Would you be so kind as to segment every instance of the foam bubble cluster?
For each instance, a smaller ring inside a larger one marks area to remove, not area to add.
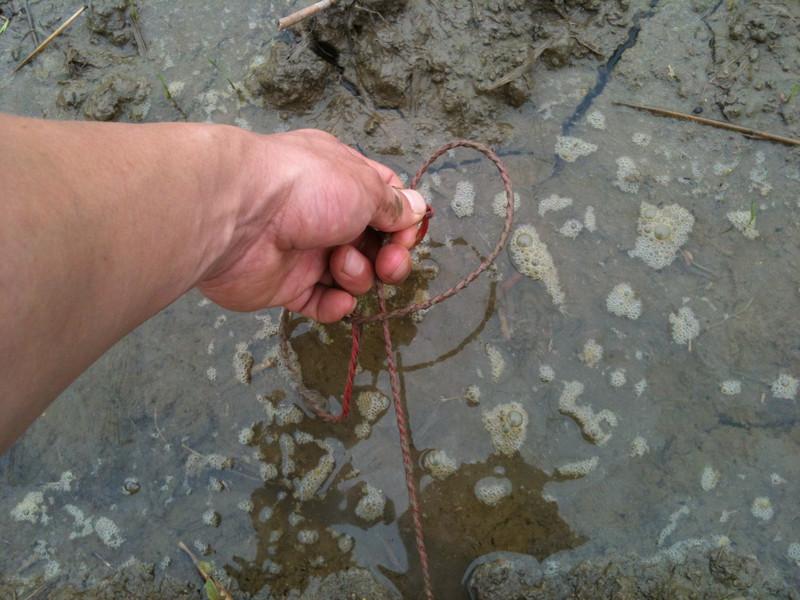
[[[390,404],[389,398],[377,391],[373,390],[368,390],[360,393],[356,399],[356,404],[361,414],[365,420],[371,423],[376,421],[388,408]]]
[[[565,382],[564,389],[559,399],[559,411],[563,414],[572,418],[581,429],[583,436],[593,443],[603,445],[611,438],[611,434],[602,427],[603,423],[613,427],[617,426],[617,417],[611,410],[604,409],[596,413],[589,404],[578,404],[577,400],[584,391],[584,384],[578,381]]]
[[[595,470],[599,463],[599,456],[595,456],[590,458],[569,463],[567,463],[556,468],[557,474],[562,477],[573,478],[577,478],[582,477]]]
[[[254,441],[256,434],[255,428],[251,425],[240,430],[238,437],[240,443],[244,445],[250,445]]]
[[[586,118],[586,122],[595,129],[602,130],[606,130],[606,118],[599,110],[594,110],[587,114]]]
[[[555,265],[546,245],[541,241],[536,231],[532,225],[522,225],[512,235],[508,247],[510,258],[516,269],[521,273],[537,281],[542,281],[551,297],[554,304],[559,305],[564,302],[564,295],[561,289]]]
[[[593,206],[587,206],[584,215],[584,219],[583,223],[588,232],[595,232],[597,228],[595,211]]]
[[[47,506],[44,502],[43,492],[38,491],[28,493],[25,497],[10,513],[13,518],[17,521],[28,521],[32,523],[37,523],[41,521],[44,525],[49,521],[49,517],[47,513]]]
[[[499,217],[505,217],[507,213],[507,206],[508,202],[506,192],[500,192],[494,196],[492,203],[493,213]],[[520,197],[518,193],[514,191],[514,208],[516,212],[520,205]]]
[[[676,204],[660,208],[650,204],[643,202],[641,206],[637,229],[638,235],[634,249],[629,251],[629,255],[640,258],[648,265],[656,269],[660,269],[672,263],[680,247],[687,241],[694,224],[694,218],[689,211]]]
[[[278,475],[278,470],[275,464],[269,463],[262,463],[259,470],[261,476],[264,481],[269,481],[276,478]]]
[[[541,364],[539,370],[539,376],[541,381],[545,383],[552,381],[555,377],[555,372],[552,366],[545,364]]]
[[[472,405],[476,405],[480,404],[481,396],[481,392],[480,388],[476,385],[471,385],[466,388],[465,393],[465,398],[468,404]]]
[[[279,439],[279,445],[281,452],[281,474],[286,477],[294,473],[296,465],[293,457],[295,450],[295,441],[288,433],[282,433]]]
[[[769,498],[765,497],[756,497],[751,504],[751,513],[757,518],[767,521],[773,517],[774,513],[774,509]]]
[[[747,238],[752,240],[758,237],[759,233],[755,227],[755,220],[750,211],[733,211],[726,214],[731,224]]]
[[[720,478],[720,474],[717,470],[710,466],[706,466],[703,471],[700,478],[701,486],[704,491],[709,491],[715,488],[719,484]]]
[[[559,197],[556,193],[539,201],[539,206],[538,211],[540,216],[544,216],[548,211],[558,211],[572,205],[573,201],[571,198]]]
[[[640,183],[642,178],[641,173],[633,160],[630,157],[622,156],[617,159],[617,180],[613,183],[624,192],[636,194],[638,192]]]
[[[579,220],[574,218],[566,220],[558,231],[562,235],[571,238],[576,238],[583,229],[583,223]]]
[[[631,441],[631,446],[630,457],[641,457],[649,451],[649,446],[645,438],[641,436],[637,436]]]
[[[461,218],[473,215],[474,210],[475,192],[472,183],[465,181],[459,181],[456,186],[456,190],[453,198],[451,201],[451,206],[457,217]]]
[[[334,470],[335,464],[334,448],[329,442],[319,441],[316,443],[326,452],[319,460],[316,466],[294,481],[295,489],[296,494],[299,500],[304,501],[314,497]]]
[[[636,298],[630,283],[624,282],[615,286],[606,298],[606,303],[608,311],[613,314],[619,316],[624,316],[632,320],[636,320],[641,315],[642,309],[642,301]]]
[[[727,395],[736,395],[741,393],[742,386],[742,382],[739,380],[734,380],[732,379],[721,382],[720,386],[720,390],[722,394]]]
[[[682,306],[677,313],[671,313],[668,318],[672,328],[672,337],[675,342],[682,345],[687,345],[700,334],[700,324],[691,308],[687,306]]]
[[[238,344],[232,360],[235,376],[240,383],[247,384],[251,383],[252,371],[255,362],[253,356],[249,351],[245,343]]]
[[[522,405],[516,402],[498,405],[492,411],[484,411],[482,418],[483,425],[490,434],[495,453],[503,455],[510,456],[518,452],[525,440],[528,420],[528,415]]]
[[[780,374],[778,378],[771,384],[771,391],[774,397],[782,399],[795,399],[797,394],[799,383],[797,379],[787,374]]]
[[[279,426],[283,426],[293,424],[298,424],[302,422],[303,418],[303,413],[298,406],[291,404],[289,405],[281,406],[274,410],[274,415],[275,421]]]
[[[216,511],[212,509],[209,509],[203,513],[202,519],[204,524],[209,527],[215,528],[219,526],[221,522],[221,515]]]
[[[489,359],[493,381],[497,382],[505,370],[506,362],[499,348],[491,344],[486,344],[485,351]]]
[[[300,544],[307,545],[311,545],[316,543],[319,539],[319,534],[317,530],[305,529],[298,530],[297,539]]]
[[[578,356],[580,360],[590,367],[594,367],[601,361],[603,354],[603,348],[597,341],[592,338],[586,342],[582,351]]]
[[[558,136],[554,150],[557,155],[567,162],[574,162],[580,157],[588,155],[594,152],[598,149],[597,145],[585,141],[577,137],[563,136]]]
[[[626,382],[626,378],[625,369],[614,369],[610,374],[609,378],[609,382],[612,387],[622,387]]]
[[[442,450],[431,450],[424,455],[422,462],[423,468],[434,478],[438,480],[442,480],[453,474],[456,470],[456,462],[451,458]]]
[[[787,556],[796,562],[800,567],[800,543],[791,543],[788,547],[787,552]]]
[[[100,517],[96,519],[94,527],[96,533],[100,538],[104,544],[110,547],[116,548],[126,541],[121,536],[119,529],[115,523],[106,517]]]
[[[337,546],[343,553],[347,553],[351,551],[354,545],[354,539],[348,535],[344,534],[338,537]]]
[[[386,498],[381,490],[367,483],[362,491],[362,495],[355,509],[355,514],[360,518],[366,521],[375,521],[383,517],[386,502]]]
[[[475,495],[479,501],[491,507],[495,506],[504,498],[508,496],[512,493],[512,484],[510,480],[506,478],[486,477],[477,482],[474,488]]]

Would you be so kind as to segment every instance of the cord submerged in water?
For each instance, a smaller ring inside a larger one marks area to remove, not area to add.
[[[446,152],[457,147],[467,147],[482,153],[495,164],[504,183],[507,201],[506,214],[502,230],[493,251],[471,272],[454,286],[424,302],[391,311],[387,310],[382,283],[378,280],[376,284],[379,312],[371,317],[364,317],[353,314],[348,319],[352,328],[352,346],[347,380],[341,404],[341,412],[336,415],[324,411],[324,402],[319,393],[306,388],[302,381],[299,366],[295,363],[289,345],[289,334],[288,327],[291,312],[283,310],[280,323],[280,346],[283,363],[289,372],[296,389],[308,407],[327,422],[342,422],[349,413],[355,375],[358,367],[361,326],[365,323],[381,321],[387,362],[404,465],[410,508],[415,530],[416,544],[422,570],[426,599],[434,600],[427,553],[425,546],[419,504],[411,454],[410,439],[401,400],[402,396],[388,324],[389,319],[425,310],[453,296],[466,287],[493,264],[509,237],[513,218],[514,204],[513,187],[507,170],[495,152],[485,144],[468,140],[455,140],[444,145],[434,152],[425,162],[413,179],[409,187],[415,189],[423,175],[438,158]],[[435,213],[430,204],[419,228],[414,246],[418,244],[427,233],[429,220]]]

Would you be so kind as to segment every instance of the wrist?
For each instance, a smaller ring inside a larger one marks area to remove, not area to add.
[[[204,193],[202,200],[204,214],[201,235],[202,253],[194,284],[213,278],[232,264],[271,218],[271,213],[265,213],[263,207],[264,198],[274,196],[265,186],[266,177],[259,176],[266,164],[263,154],[263,137],[232,126],[209,125],[199,132],[201,146],[208,149],[210,165],[200,165],[200,177],[209,179],[202,185]]]

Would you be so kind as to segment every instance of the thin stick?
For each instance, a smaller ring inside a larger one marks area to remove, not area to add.
[[[490,92],[512,81],[525,74],[529,69],[533,67],[536,61],[546,49],[550,47],[552,41],[548,40],[538,47],[530,50],[527,58],[523,64],[517,67],[499,79],[493,84],[487,87],[485,91]]]
[[[738,317],[749,309],[755,298],[751,298],[741,310],[737,311],[732,314],[727,316],[721,321],[707,326],[706,329],[708,329],[719,326],[724,324],[731,319]]]
[[[339,0],[320,0],[320,1],[310,6],[289,15],[278,20],[278,30],[282,30],[293,25],[306,18],[312,16],[321,11],[326,9],[336,3]]]
[[[623,102],[613,102],[613,104],[641,110],[645,110],[657,114],[691,120],[724,129],[736,131],[750,136],[791,145],[800,145],[800,140],[781,136],[748,128],[725,122],[674,111],[646,106],[636,105]]]
[[[85,11],[86,7],[84,5],[71,17],[66,21],[57,29],[28,56],[15,68],[13,72],[17,72],[29,62],[45,48],[53,39],[59,35],[76,19]]]
[[[130,23],[133,32],[137,47],[137,50],[140,56],[146,57],[148,53],[148,48],[146,44],[138,24],[138,20],[136,16],[131,15]]]
[[[28,0],[24,0],[24,5],[31,32],[33,33],[34,40],[37,45],[40,43],[38,35],[35,24],[34,25],[33,17],[28,4]]]

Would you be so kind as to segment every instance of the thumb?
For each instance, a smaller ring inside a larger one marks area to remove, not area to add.
[[[384,195],[377,203],[373,217],[369,224],[380,231],[391,232],[398,231],[412,226],[420,222],[426,213],[427,203],[421,194],[415,190],[394,188],[386,185]]]

